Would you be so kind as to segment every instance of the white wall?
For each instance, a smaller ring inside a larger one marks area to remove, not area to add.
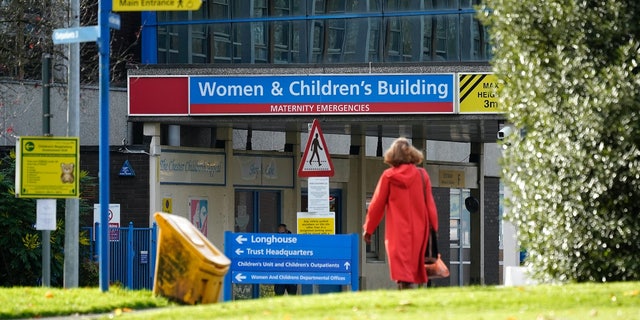
[[[9,146],[15,145],[15,138],[8,134],[6,130],[12,130],[17,136],[39,136],[43,134],[43,112],[42,103],[43,91],[40,83],[0,82],[0,145]],[[80,120],[80,145],[98,145],[99,137],[99,90],[95,87],[83,87],[81,91],[79,108]],[[127,95],[126,88],[112,88],[110,92],[109,114],[110,124],[110,145],[121,145],[122,139],[128,138],[127,119],[128,112],[127,105]],[[68,127],[67,120],[68,107],[66,87],[54,84],[50,91],[50,132],[55,136],[66,136]]]

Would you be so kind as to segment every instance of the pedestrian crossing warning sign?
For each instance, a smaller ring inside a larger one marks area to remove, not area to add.
[[[303,156],[299,165],[298,174],[299,177],[330,177],[334,175],[334,169],[324,137],[320,128],[318,120],[314,119],[309,135]]]

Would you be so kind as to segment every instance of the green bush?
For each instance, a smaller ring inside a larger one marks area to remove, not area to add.
[[[15,198],[15,152],[11,151],[0,158],[0,230],[3,230],[3,234],[0,238],[0,286],[4,287],[41,285],[42,269],[42,231],[35,230],[36,216],[36,199],[20,198]],[[56,230],[50,232],[50,252],[51,256],[50,271],[50,286],[62,286],[63,278],[65,228],[63,219],[65,210],[64,206],[65,200],[60,198],[57,202],[57,217]],[[93,184],[95,179],[88,176],[86,172],[81,171],[80,178],[81,190],[83,185]],[[93,212],[85,200],[80,199],[80,217]],[[80,252],[86,252],[89,244],[86,233],[80,233]],[[91,267],[83,262],[80,266],[79,274],[90,275],[91,269],[83,270],[82,267]],[[91,278],[86,281],[79,279],[89,286]]]
[[[514,222],[518,228],[521,244],[528,249],[527,263],[533,270],[533,276],[543,281],[615,281],[640,279],[640,260],[637,255],[640,250],[640,172],[640,40],[640,3],[635,0],[619,1],[541,1],[534,3],[517,0],[486,0],[480,19],[489,27],[495,49],[492,64],[501,85],[498,93],[508,121],[523,132],[506,137],[503,143],[503,181],[512,193],[507,202],[509,213],[505,218]]]

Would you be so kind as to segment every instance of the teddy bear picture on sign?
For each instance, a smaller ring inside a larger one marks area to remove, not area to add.
[[[64,183],[73,183],[74,181],[74,164],[72,163],[61,163],[61,182]]]

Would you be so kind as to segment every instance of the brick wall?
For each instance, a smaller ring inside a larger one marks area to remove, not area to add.
[[[133,222],[134,227],[145,227],[149,226],[149,156],[146,154],[128,154],[117,152],[112,148],[110,154],[109,178],[110,180],[110,203],[120,204],[121,222],[121,226],[128,226],[129,222]],[[99,153],[98,148],[94,147],[81,148],[80,165],[81,170],[87,170],[92,177],[98,177],[99,169]],[[97,185],[95,189],[81,190],[82,198],[89,198],[92,204],[99,202],[99,180],[97,180]],[[135,176],[120,176],[119,174],[122,167],[126,160],[128,160],[132,169],[134,170]],[[88,226],[93,222],[89,221],[82,221],[80,226]]]

